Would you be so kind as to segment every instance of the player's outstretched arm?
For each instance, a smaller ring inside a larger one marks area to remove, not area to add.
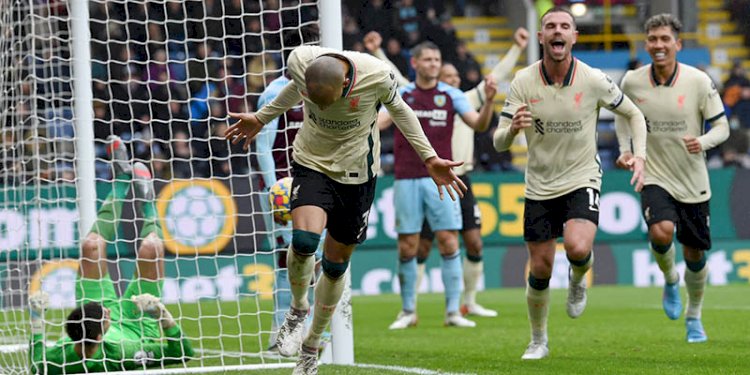
[[[528,46],[529,34],[525,28],[521,27],[516,29],[514,35],[514,44],[511,48],[498,63],[493,68],[490,74],[498,81],[502,81],[511,75],[512,71],[516,64],[522,52]]]
[[[278,128],[278,118],[274,118],[264,126],[255,139],[258,164],[264,184],[267,189],[271,187],[276,182],[275,165],[272,150]],[[272,83],[261,95],[258,101],[258,107],[262,109],[266,105],[275,99],[278,94],[277,86]]]
[[[402,99],[398,92],[397,84],[391,75],[381,82],[378,88],[380,102],[384,105],[393,121],[407,140],[424,162],[429,158],[437,155],[437,154],[427,139],[416,115],[413,111]]]
[[[444,199],[444,193],[443,189],[445,189],[452,200],[456,200],[457,196],[462,198],[467,190],[467,187],[461,179],[456,176],[452,169],[452,168],[460,166],[464,163],[439,158],[438,155],[425,160],[425,164],[430,175],[437,186],[439,192],[440,200]]]
[[[251,113],[229,113],[230,117],[237,119],[237,121],[225,130],[225,138],[229,140],[234,144],[236,144],[244,140],[243,150],[248,150],[251,142],[256,135],[260,132],[264,125],[264,124],[259,121],[255,114]]]
[[[238,120],[228,128],[225,133],[225,138],[236,144],[244,140],[244,150],[248,150],[250,143],[263,127],[267,123],[276,118],[301,101],[303,98],[295,86],[293,80],[284,87],[276,98],[265,106],[259,111],[255,113],[229,113],[229,116]]]

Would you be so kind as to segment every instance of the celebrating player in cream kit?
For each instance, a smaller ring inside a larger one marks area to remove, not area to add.
[[[328,324],[344,290],[344,276],[354,247],[365,240],[369,211],[374,198],[376,175],[379,170],[380,133],[376,126],[377,108],[382,104],[387,108],[399,128],[426,166],[442,198],[445,190],[451,197],[462,196],[466,188],[451,169],[462,164],[439,158],[427,140],[415,114],[398,94],[398,85],[389,66],[366,54],[311,46],[303,46],[295,49],[289,57],[288,70],[291,80],[274,99],[255,114],[232,114],[241,119],[227,130],[226,137],[234,142],[245,140],[245,146],[271,120],[303,100],[304,104],[304,123],[294,142],[292,174],[294,178],[291,199],[293,228],[291,245],[287,258],[288,273],[292,292],[291,307],[278,333],[278,350],[284,356],[300,354],[294,374],[317,374],[317,354],[321,335]],[[323,274],[316,284],[314,319],[303,342],[304,321],[310,308],[306,297],[314,266],[314,256],[323,228],[328,228],[322,261]]]
[[[704,253],[711,248],[709,224],[709,201],[711,193],[704,152],[720,144],[729,137],[729,129],[721,97],[707,74],[695,68],[678,62],[675,56],[682,46],[678,35],[682,23],[671,14],[660,14],[650,18],[644,26],[647,34],[646,49],[654,60],[651,64],[626,74],[622,82],[623,91],[631,98],[646,116],[648,125],[646,175],[644,188],[641,194],[643,214],[648,227],[650,247],[665,278],[663,297],[663,307],[667,316],[674,320],[679,318],[682,308],[679,292],[679,276],[675,268],[675,250],[673,239],[676,226],[678,241],[682,244],[686,267],[684,278],[688,293],[688,305],[686,313],[687,342],[693,343],[707,341],[707,336],[701,323],[701,309],[708,270]],[[618,134],[621,152],[617,165],[624,166],[632,157],[627,132],[620,130]],[[623,127],[622,118],[616,117],[616,125],[618,129]],[[704,122],[708,122],[712,129],[704,134]]]
[[[528,144],[529,153],[526,174],[524,236],[530,255],[530,268],[526,292],[531,332],[531,341],[522,359],[541,359],[548,355],[547,321],[549,302],[549,285],[558,237],[564,237],[564,246],[570,266],[567,314],[574,319],[583,313],[586,303],[586,273],[593,264],[593,243],[598,223],[599,199],[602,171],[597,153],[596,128],[600,108],[605,107],[627,118],[634,141],[635,157],[629,162],[633,172],[632,182],[638,192],[642,186],[646,128],[643,116],[637,108],[604,73],[583,63],[572,56],[571,51],[578,35],[574,18],[567,9],[557,7],[549,10],[542,17],[538,37],[544,52],[543,59],[518,72],[513,80],[501,117],[501,121],[493,139],[495,148],[499,151],[508,150],[518,132],[524,131]]]

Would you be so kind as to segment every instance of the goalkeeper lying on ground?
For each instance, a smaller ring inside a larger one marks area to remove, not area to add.
[[[140,162],[131,167],[123,141],[111,135],[109,148],[116,176],[111,192],[97,213],[97,221],[82,243],[79,275],[76,285],[76,299],[78,307],[71,312],[64,326],[68,336],[61,339],[52,347],[45,347],[43,314],[47,298],[41,291],[30,296],[32,335],[30,351],[31,372],[35,374],[63,374],[129,370],[156,367],[188,361],[194,354],[189,340],[183,336],[180,328],[159,299],[164,276],[163,245],[154,202],[154,188],[148,168]],[[141,244],[138,249],[136,273],[121,298],[116,295],[113,282],[107,272],[106,244],[113,241],[122,210],[122,204],[133,180],[137,215],[145,221],[141,230]]]

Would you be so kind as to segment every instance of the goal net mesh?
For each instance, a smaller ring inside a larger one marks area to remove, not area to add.
[[[51,298],[45,316],[45,335],[48,345],[65,336],[64,319],[76,304],[75,291],[81,244],[90,228],[79,229],[79,206],[82,199],[78,168],[94,168],[97,209],[113,189],[114,170],[108,154],[107,137],[117,135],[124,141],[131,161],[144,163],[153,174],[159,222],[163,231],[165,272],[161,298],[192,343],[196,356],[183,367],[277,366],[286,363],[267,350],[273,329],[275,279],[279,273],[275,253],[286,248],[277,238],[283,229],[273,222],[254,147],[247,151],[224,140],[223,132],[231,122],[228,112],[255,112],[260,93],[284,71],[284,52],[302,43],[317,44],[319,3],[311,0],[208,0],[204,1],[0,0],[0,349],[0,374],[28,373],[30,331],[27,295],[44,290]],[[86,125],[94,128],[95,163],[86,166],[79,157],[77,126],[81,126],[74,105],[81,93],[76,92],[73,40],[86,36],[74,35],[71,2],[88,4],[90,68],[93,117]],[[120,295],[137,276],[137,257],[143,220],[136,215],[132,188],[115,218],[116,238],[107,244],[108,273]]]

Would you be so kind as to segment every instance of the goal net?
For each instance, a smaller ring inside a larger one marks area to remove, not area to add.
[[[154,177],[158,218],[163,234],[165,272],[161,298],[191,341],[196,356],[185,364],[165,368],[173,372],[201,372],[290,366],[290,362],[267,350],[273,330],[274,294],[289,291],[274,287],[280,272],[275,254],[286,247],[277,238],[284,229],[272,221],[254,147],[248,153],[222,139],[229,122],[228,112],[255,112],[261,91],[284,72],[284,52],[300,44],[318,44],[321,5],[316,0],[210,1],[0,0],[0,354],[0,374],[28,373],[30,330],[28,295],[42,290],[51,297],[45,316],[45,336],[48,346],[65,335],[64,320],[77,303],[75,294],[81,244],[106,197],[113,191],[114,170],[108,154],[107,136],[118,135],[125,143],[131,162],[144,162]],[[137,256],[143,222],[134,206],[134,195],[131,188],[115,218],[115,238],[107,244],[108,272],[120,296],[136,277]],[[337,348],[352,352],[351,341],[346,341]]]

